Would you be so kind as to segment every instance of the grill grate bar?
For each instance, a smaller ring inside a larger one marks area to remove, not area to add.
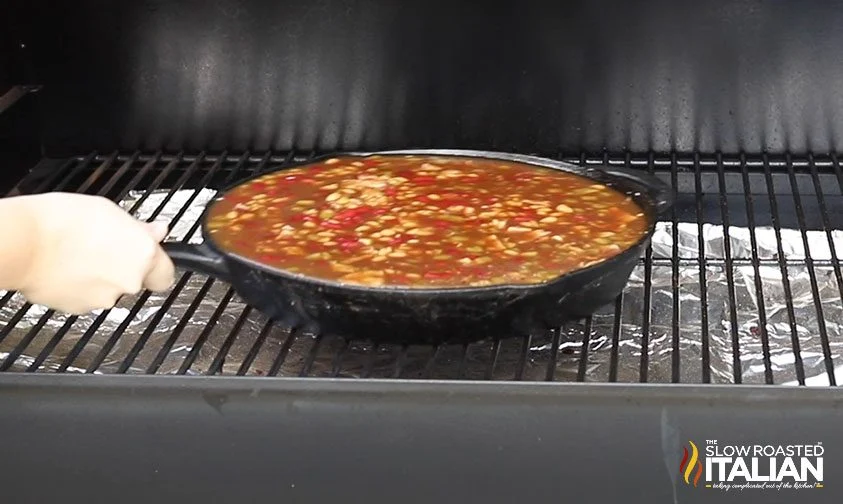
[[[247,374],[270,332],[273,328],[273,322],[269,320],[264,323],[264,324],[258,336],[240,366],[236,374],[239,376],[243,376]]]
[[[608,380],[611,382],[617,382],[619,361],[619,345],[622,328],[622,311],[624,296],[622,292],[616,299],[614,310],[612,336],[612,345],[610,355],[609,375]]]
[[[369,350],[368,354],[368,358],[366,359],[365,366],[361,374],[361,378],[369,378],[373,375],[375,363],[379,346],[373,342]]]
[[[348,339],[344,338],[341,346],[336,353],[332,363],[330,376],[334,378],[339,377],[342,369],[342,362],[349,348],[351,343]]]
[[[718,168],[717,154],[702,157],[697,154],[683,157],[679,157],[676,153],[671,153],[670,158],[654,159],[655,168],[671,168],[693,169],[698,165],[704,170],[715,172]],[[785,158],[771,160],[768,155],[767,161],[760,159],[746,159],[744,154],[722,158],[721,162],[724,167],[730,169],[740,169],[745,164],[748,169],[755,170],[762,172],[765,166],[776,168],[787,168],[787,162]],[[615,166],[623,166],[625,162],[625,157],[616,156],[606,159],[605,155],[597,156],[585,155],[569,156],[563,154],[562,159],[567,162],[574,163],[586,156],[588,165],[608,164]],[[816,168],[834,169],[834,164],[833,158],[837,155],[832,153],[826,158],[815,160]],[[806,173],[810,170],[810,163],[806,160],[793,160],[793,167]],[[633,167],[646,167],[649,163],[648,159],[631,159],[628,166]]]
[[[705,243],[703,239],[703,215],[702,190],[701,173],[698,154],[694,156],[694,176],[698,239],[698,265],[700,292],[700,321],[702,356],[702,383],[711,383],[711,357],[708,312],[707,285],[707,266],[705,250]]]
[[[765,367],[765,380],[768,384],[773,381],[773,374],[768,344],[763,343],[770,341],[767,326],[767,319],[764,295],[762,285],[760,268],[761,262],[758,256],[758,248],[756,230],[754,206],[754,199],[751,191],[748,173],[744,166],[741,171],[746,207],[748,227],[750,234],[751,251],[755,293],[758,307],[759,325],[759,333],[762,340],[762,350]],[[796,372],[800,383],[804,383],[804,370],[798,351],[796,357],[797,361]],[[733,265],[738,263],[734,259]]]
[[[494,375],[494,371],[497,364],[500,356],[501,342],[499,339],[494,340],[491,348],[489,361],[484,374],[484,380],[491,380]]]
[[[827,375],[831,386],[836,386],[836,380],[833,361],[831,354],[830,344],[822,304],[822,299],[819,290],[816,272],[806,230],[805,214],[790,157],[788,153],[788,174],[803,244],[805,251],[805,257],[814,305],[817,315],[817,323],[823,351]]]
[[[106,171],[112,164],[116,158],[117,154],[118,153],[114,152],[98,165],[80,186],[74,192],[81,193],[86,193]]]
[[[641,353],[639,373],[639,381],[645,384],[648,380],[649,370],[650,327],[652,307],[652,280],[653,252],[652,243],[649,243],[645,251],[644,260],[644,277],[642,327]],[[649,174],[654,174],[654,155],[651,151],[648,156],[648,161],[647,170]],[[631,164],[629,154],[627,157],[627,165]]]
[[[532,337],[529,335],[522,337],[522,345],[521,354],[518,367],[515,376],[515,381],[522,381],[526,367],[526,365],[529,359],[529,352],[531,347],[532,341]]]
[[[300,328],[297,327],[290,330],[270,369],[267,374],[270,376],[277,376],[293,344],[300,332]]]
[[[398,356],[396,360],[392,377],[395,378],[399,378],[403,375],[404,368],[408,358],[409,348],[407,344],[402,345]]]
[[[823,229],[825,233],[831,257],[832,266],[840,295],[840,299],[843,300],[843,272],[842,274],[839,260],[834,243],[831,231],[832,227],[830,221],[828,209],[822,188],[816,168],[812,164],[811,167],[812,182],[815,190],[822,219]],[[813,155],[809,155],[809,162],[813,159]],[[841,186],[841,195],[843,195],[843,183]],[[818,264],[815,259],[813,264]]]
[[[742,383],[743,372],[740,356],[740,345],[737,315],[734,273],[734,263],[732,259],[730,232],[730,223],[724,171],[722,163],[722,157],[718,156],[721,161],[718,168],[718,184],[720,191],[720,214],[723,226],[725,265],[729,304],[729,314],[730,332],[732,344],[732,358],[733,380],[736,385]],[[768,380],[772,380],[771,367],[767,354],[764,359],[765,371],[769,375]],[[743,186],[744,193],[749,195],[749,187]],[[761,292],[757,291],[758,298],[762,297]]]
[[[579,382],[584,382],[586,376],[589,352],[589,348],[593,321],[593,317],[589,316],[585,320],[580,357],[578,365],[577,380]]]
[[[15,361],[19,358],[45,325],[54,312],[53,310],[48,310],[45,314],[40,317],[38,321],[8,355],[0,365],[0,372],[9,370]]]
[[[73,167],[70,171],[59,183],[54,186],[53,191],[63,191],[69,189],[74,178],[75,178],[87,170],[91,163],[94,162],[94,153],[87,156],[78,164]],[[46,191],[49,186],[47,185],[48,181],[44,181],[44,183],[35,191],[40,193]]]
[[[216,325],[233,297],[235,293],[234,288],[229,288],[209,319],[207,324],[193,344],[188,354],[182,362],[176,374],[186,374],[195,361],[202,347],[210,336],[212,330]]]
[[[435,345],[432,350],[429,357],[425,362],[423,368],[421,372],[421,379],[430,379],[434,374],[434,369],[436,365],[436,361],[439,357],[442,352],[442,345]]]
[[[130,191],[134,189],[153,167],[159,162],[160,156],[160,151],[142,166],[140,170],[135,175],[127,185],[115,196],[114,200],[118,202],[128,195]],[[179,161],[171,161],[166,164],[164,169],[152,183],[150,191],[158,188],[165,178],[172,170]],[[139,200],[128,213],[134,214],[140,206],[141,202]]]
[[[135,163],[139,154],[136,150],[126,161],[122,162],[121,166],[115,171],[102,188],[97,191],[97,194],[104,196],[108,194],[113,189],[116,184]],[[112,162],[116,161],[118,154],[115,152],[111,161]]]
[[[246,306],[242,311],[232,328],[205,374],[208,375],[213,375],[221,373],[225,362],[225,359],[229,352],[247,319],[254,309],[250,306]]]
[[[468,351],[469,345],[464,343],[461,347],[460,356],[460,363],[458,367],[457,374],[457,379],[464,379],[466,375],[466,371],[468,366]]]
[[[316,337],[309,351],[301,370],[300,369],[299,376],[302,377],[307,377],[310,373],[312,369],[314,362],[319,351],[320,347],[324,340],[324,337],[322,333],[319,333]]]
[[[672,249],[671,258],[672,274],[671,278],[672,296],[672,343],[671,376],[672,382],[677,383],[680,381],[680,335],[679,331],[680,319],[679,290],[680,286],[679,267],[679,251],[678,244],[679,240],[678,229],[678,216],[675,204],[671,209],[672,235]],[[676,193],[678,190],[678,167],[675,153],[671,153],[671,185]]]
[[[791,339],[797,371],[797,375],[800,384],[804,384],[804,367],[802,359],[794,309],[792,292],[787,264],[780,261],[780,269],[782,280],[791,335]],[[770,205],[772,221],[777,243],[778,257],[784,257],[784,253],[781,240],[781,227],[777,201],[774,192],[773,182],[769,164],[764,162],[764,174]],[[761,333],[763,350],[765,355],[769,354],[769,338],[766,331]],[[766,162],[766,153],[764,157]]]
[[[647,167],[650,163],[648,159],[632,158],[627,164],[626,153],[622,156],[607,155],[601,152],[597,157],[591,153],[579,153],[575,154],[555,153],[550,156],[576,165],[580,159],[586,159],[589,165],[606,164],[621,166],[625,165],[633,167]],[[674,159],[655,159],[653,164],[657,168],[670,168],[674,166],[681,168],[695,168],[694,155],[685,155]],[[223,163],[236,163],[240,156],[229,154],[223,155],[211,153],[206,153],[202,158],[209,162],[215,162],[221,159]],[[699,158],[699,167],[713,172],[718,169],[717,153]],[[722,167],[729,169],[740,169],[742,165],[741,156],[737,155],[722,158]],[[830,153],[820,159],[815,159],[815,166],[819,169],[833,169],[835,153]],[[787,168],[787,161],[783,155],[778,158],[768,159],[767,164],[773,168]],[[810,168],[810,162],[806,159],[797,159],[792,161],[794,169],[803,170],[807,173]],[[286,154],[271,154],[267,161],[271,163],[288,163]],[[750,169],[763,169],[764,162],[756,159],[749,159],[746,166]],[[264,157],[260,155],[250,155],[245,162],[252,164],[260,162]],[[161,153],[159,159],[163,162],[168,162],[180,155]],[[156,155],[141,153],[136,160],[146,163]],[[196,154],[184,154],[180,160],[187,162],[192,162],[200,155]],[[103,161],[107,156],[94,153],[90,160],[97,162]],[[130,154],[119,154],[115,161],[122,162],[130,158]],[[79,162],[89,156],[76,156],[68,160],[72,162]],[[298,155],[292,160],[296,162],[307,160],[308,156]],[[324,154],[318,151],[313,153],[314,156]],[[538,155],[542,153],[533,153]]]
[[[545,381],[554,381],[557,362],[559,351],[561,332],[561,328],[554,328],[552,331],[552,338],[550,358],[549,358],[546,372]]]

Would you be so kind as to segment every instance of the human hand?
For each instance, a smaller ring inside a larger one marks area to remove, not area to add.
[[[30,267],[23,277],[21,292],[28,301],[72,314],[82,314],[93,310],[113,307],[121,295],[138,293],[143,287],[157,292],[166,290],[173,284],[174,266],[159,244],[166,237],[167,229],[165,225],[136,220],[114,203],[103,197],[69,193],[47,193],[19,197],[20,203],[31,213],[36,228]]]

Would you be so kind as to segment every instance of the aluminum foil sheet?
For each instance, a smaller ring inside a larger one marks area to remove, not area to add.
[[[649,283],[644,280],[648,270],[643,263],[635,269],[623,295],[618,315],[610,305],[593,316],[589,327],[582,322],[565,325],[555,339],[553,333],[533,335],[526,345],[523,338],[502,341],[495,353],[492,341],[481,341],[471,345],[403,348],[330,338],[317,339],[315,335],[290,333],[289,329],[269,324],[264,316],[246,306],[227,284],[193,273],[178,294],[153,295],[140,304],[137,297],[124,297],[115,308],[74,318],[49,312],[41,306],[29,306],[16,294],[0,309],[0,324],[7,333],[0,343],[0,362],[15,358],[9,370],[24,370],[111,373],[121,370],[130,373],[209,373],[262,375],[275,370],[279,376],[416,377],[478,379],[577,380],[583,350],[588,351],[583,368],[585,381],[639,382],[644,369],[647,382],[703,382],[704,344],[707,335],[711,382],[734,383],[736,374],[743,383],[765,383],[768,364],[775,384],[798,384],[793,339],[797,340],[807,385],[828,385],[829,378],[820,329],[823,324],[833,365],[843,366],[843,301],[831,262],[831,245],[843,257],[843,232],[782,230],[780,240],[791,297],[786,297],[775,230],[767,228],[755,229],[759,266],[752,267],[751,230],[732,226],[726,238],[723,226],[680,222],[675,230],[670,222],[662,222],[653,239]],[[167,191],[150,192],[135,213],[144,220],[159,208],[159,220],[172,220],[188,202],[190,207],[173,225],[169,240],[181,240],[191,232],[190,242],[202,242],[196,222],[214,191],[179,190],[167,201]],[[759,312],[764,308],[769,360],[765,356]],[[131,193],[120,205],[130,210],[145,193]],[[806,263],[805,240],[815,264],[811,272]],[[650,315],[645,317],[645,287],[649,284]],[[700,243],[706,263],[702,277],[699,264]],[[677,258],[673,260],[674,233],[677,240]],[[726,261],[726,242],[731,248],[731,261]],[[756,275],[760,281],[761,297],[756,290]],[[730,267],[735,289],[728,284]],[[646,348],[643,327],[649,326]],[[739,369],[735,372],[736,343]],[[678,320],[674,320],[674,307],[678,308]],[[674,291],[674,273],[679,283]],[[170,297],[170,307],[161,312]],[[838,366],[837,380],[843,379]]]

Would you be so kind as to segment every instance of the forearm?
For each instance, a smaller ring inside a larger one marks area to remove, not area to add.
[[[0,199],[0,290],[18,290],[24,287],[27,275],[31,268],[37,248],[38,227],[31,204],[31,197],[25,196]]]

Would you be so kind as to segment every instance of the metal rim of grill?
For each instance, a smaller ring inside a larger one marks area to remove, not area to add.
[[[660,175],[683,195],[693,197],[697,230],[702,237],[705,211],[704,198],[716,197],[720,222],[726,235],[736,216],[726,195],[743,194],[747,222],[753,246],[751,259],[732,257],[729,240],[724,240],[725,258],[707,258],[700,238],[696,257],[682,257],[676,236],[679,219],[676,208],[667,216],[674,234],[671,258],[655,258],[650,247],[641,261],[644,272],[639,346],[649,350],[653,333],[651,310],[653,267],[672,269],[672,317],[666,334],[670,340],[671,364],[669,383],[689,382],[680,369],[680,266],[691,265],[699,270],[700,304],[700,372],[693,383],[713,383],[711,356],[712,333],[707,296],[707,267],[720,267],[726,272],[730,304],[727,331],[731,339],[732,376],[719,381],[742,384],[742,349],[736,312],[734,267],[752,266],[758,303],[758,335],[762,347],[765,384],[777,384],[766,327],[768,317],[758,268],[776,266],[781,274],[796,381],[803,386],[807,381],[788,272],[792,267],[805,267],[808,271],[817,323],[815,336],[821,343],[823,365],[829,385],[836,386],[832,345],[818,287],[817,268],[831,268],[842,300],[843,278],[832,234],[832,216],[826,198],[843,196],[843,173],[836,155],[796,157],[697,155],[689,156],[647,154],[556,156],[578,164],[604,164],[633,167]],[[349,352],[362,347],[370,355],[367,368],[358,374],[362,378],[433,378],[499,380],[559,380],[557,363],[563,355],[576,360],[576,374],[570,381],[585,381],[594,322],[592,317],[543,334],[469,345],[430,347],[371,345],[323,335],[309,335],[269,322],[264,323],[238,370],[224,374],[310,377],[316,357],[331,359],[331,371],[320,376],[343,377],[343,363]],[[117,201],[140,188],[146,192],[129,211],[137,211],[152,190],[169,190],[150,218],[156,218],[178,189],[196,189],[173,218],[173,223],[181,219],[202,188],[224,186],[247,176],[312,157],[294,152],[287,153],[194,155],[133,152],[104,154],[94,153],[66,160],[57,170],[29,172],[9,194],[68,191],[105,196]],[[127,348],[113,372],[128,373],[139,353],[147,348],[150,336],[192,277],[201,277],[202,286],[188,303],[186,311],[143,373],[157,374],[175,344],[190,345],[175,374],[221,374],[229,351],[247,320],[256,314],[248,305],[236,313],[235,323],[219,345],[209,367],[198,371],[192,369],[197,356],[208,342],[212,330],[237,294],[229,287],[200,332],[193,341],[181,342],[182,332],[206,294],[218,280],[179,271],[176,283],[145,329]],[[0,371],[9,371],[23,363],[27,372],[50,371],[43,366],[75,325],[77,317],[70,317],[55,331],[49,323],[56,313],[47,310],[13,346],[4,345],[12,331],[33,306],[25,302],[0,330]],[[80,371],[97,373],[123,339],[127,327],[149,299],[149,291],[139,295],[124,319],[91,360]],[[781,242],[782,200],[788,197],[805,249],[805,260],[785,260]],[[778,240],[778,259],[759,259],[755,240],[758,217],[754,204],[759,200],[769,206],[771,223]],[[805,192],[815,199],[821,231],[826,234],[832,259],[814,259],[808,245]],[[604,382],[618,382],[624,294],[617,299],[611,316],[610,359]],[[53,371],[66,372],[75,368],[74,363],[109,314],[105,311],[85,330]],[[513,376],[501,377],[494,372],[505,347],[521,356]],[[641,351],[638,366],[638,382],[650,382],[650,351]],[[273,352],[272,364],[266,369],[254,369],[252,365],[260,352]],[[445,377],[436,373],[439,361],[458,362],[457,372]],[[387,359],[392,372],[374,374],[375,361]],[[531,347],[546,346],[541,363],[531,361]],[[305,358],[292,365],[287,360],[294,345]],[[10,292],[0,297],[0,309],[6,310],[14,294]],[[764,183],[757,195],[751,189],[751,178]],[[813,192],[803,191],[797,179],[809,182]],[[836,182],[836,188],[823,187],[822,179]],[[267,348],[267,340],[278,341],[277,348]],[[186,236],[191,236],[199,226],[198,219]],[[683,193],[680,184],[694,187]],[[486,353],[480,360],[468,357]]]

